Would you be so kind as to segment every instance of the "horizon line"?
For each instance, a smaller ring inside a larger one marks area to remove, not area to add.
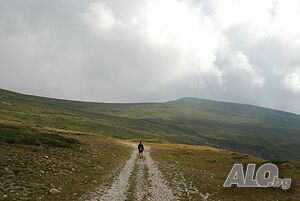
[[[108,102],[94,101],[75,99],[69,99],[53,97],[49,96],[45,96],[33,94],[25,93],[11,90],[2,88],[0,86],[0,90],[6,91],[12,93],[20,94],[21,95],[35,97],[39,98],[50,99],[59,101],[63,101],[78,102],[85,103],[104,104],[129,104],[127,105],[134,104],[161,104],[173,102],[186,98],[194,99],[203,100],[221,103],[231,104],[235,104],[249,106],[257,107],[265,109],[283,112],[300,116],[300,112],[299,114],[295,112],[284,110],[258,105],[251,104],[247,103],[236,102],[220,100],[204,98],[189,96],[184,96],[176,99],[165,101],[151,101],[131,102]]]

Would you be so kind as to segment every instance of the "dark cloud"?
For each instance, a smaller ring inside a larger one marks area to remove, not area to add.
[[[168,0],[164,1],[154,0],[131,0],[122,2],[114,0],[106,1],[81,1],[77,0],[51,1],[40,1],[26,0],[22,1],[4,0],[0,2],[0,86],[4,88],[38,95],[81,100],[119,102],[162,101],[179,98],[183,96],[191,96],[260,105],[300,113],[300,60],[298,55],[300,48],[300,30],[296,19],[300,18],[299,1],[270,0],[254,1],[188,0],[184,1]]]

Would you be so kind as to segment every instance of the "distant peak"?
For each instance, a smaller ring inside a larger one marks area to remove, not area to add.
[[[192,97],[184,97],[171,101],[168,102],[170,103],[198,103],[205,100],[205,99],[198,98]]]

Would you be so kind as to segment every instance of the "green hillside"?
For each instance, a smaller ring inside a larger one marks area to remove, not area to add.
[[[280,160],[300,159],[300,116],[295,114],[249,105],[242,104],[228,103],[192,98],[184,98],[164,103],[111,104],[109,103],[96,103],[60,100],[20,94],[4,90],[0,90],[0,121],[9,121],[41,127],[78,131],[100,134],[121,138],[130,138],[159,139],[179,143],[202,145],[208,145],[253,154],[267,159]]]

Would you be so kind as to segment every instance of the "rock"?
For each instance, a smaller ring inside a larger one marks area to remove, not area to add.
[[[105,168],[99,165],[96,167],[101,170],[105,170],[103,169]]]
[[[288,166],[293,167],[294,166],[291,162],[287,161],[281,164],[283,166]]]
[[[3,198],[7,198],[9,196],[5,194],[4,196],[3,194]]]
[[[42,170],[40,170],[40,173],[44,174],[45,172]]]
[[[44,157],[47,159],[50,157],[46,155]]]
[[[61,193],[62,192],[57,189],[53,188],[51,190],[50,188],[50,193],[55,194]]]
[[[5,167],[4,170],[8,172],[10,174],[14,176],[15,176],[15,173],[7,167]]]

